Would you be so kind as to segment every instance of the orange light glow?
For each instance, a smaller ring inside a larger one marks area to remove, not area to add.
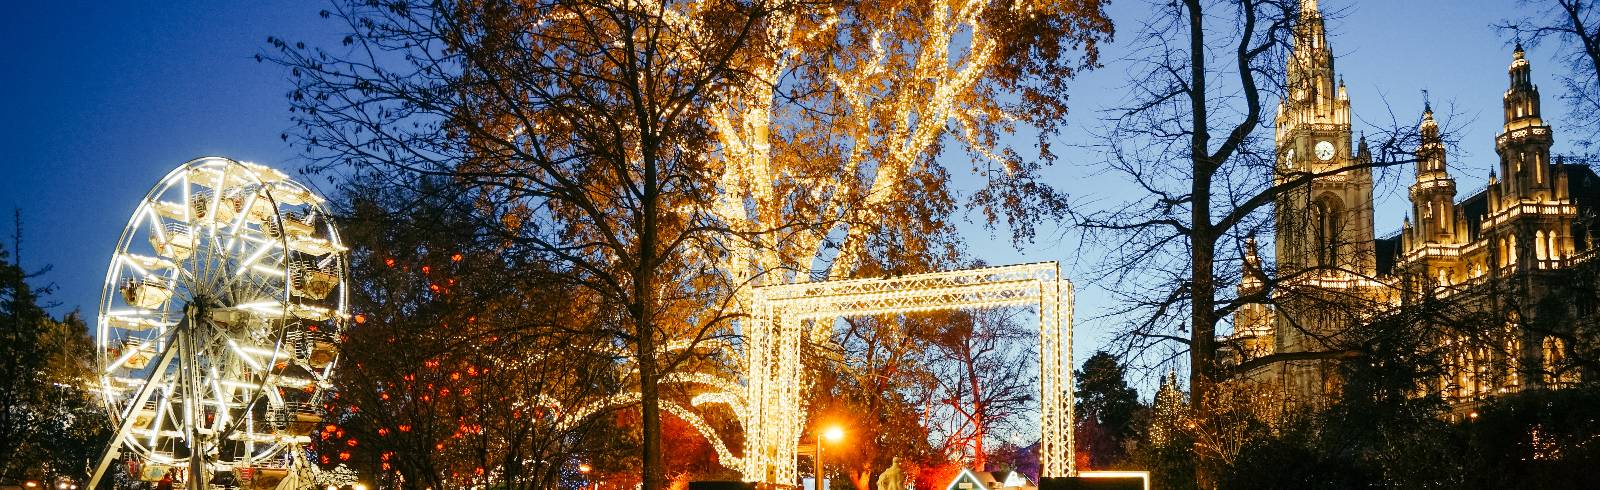
[[[843,429],[837,426],[833,426],[826,429],[823,433],[824,440],[825,439],[832,442],[837,442],[843,439],[844,435]]]

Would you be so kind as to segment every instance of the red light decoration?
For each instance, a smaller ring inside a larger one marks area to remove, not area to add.
[[[395,260],[392,258],[385,258],[384,262],[386,266],[391,268],[395,265]]]
[[[462,254],[458,253],[451,255],[451,258],[452,262],[458,262],[462,260]]]
[[[356,324],[363,324],[366,322],[366,318],[364,314],[357,314],[353,317]]]

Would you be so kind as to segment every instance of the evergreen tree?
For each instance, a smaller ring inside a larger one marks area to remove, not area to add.
[[[9,253],[0,248],[0,361],[0,445],[0,485],[65,477],[83,481],[92,462],[110,436],[106,417],[82,387],[92,372],[90,362],[92,346],[84,323],[75,312],[62,321],[53,320],[40,302],[47,290],[33,289],[27,281],[38,274],[30,274],[11,262]]]
[[[1122,460],[1126,454],[1124,442],[1131,440],[1135,433],[1134,420],[1144,408],[1138,401],[1137,392],[1127,384],[1124,367],[1110,354],[1104,351],[1098,351],[1085,362],[1082,368],[1075,373],[1076,384],[1075,405],[1080,452],[1087,452],[1089,468],[1103,468]]]

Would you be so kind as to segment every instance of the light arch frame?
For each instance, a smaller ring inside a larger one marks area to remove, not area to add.
[[[1072,429],[1073,402],[1071,390],[1072,342],[1072,284],[1061,277],[1057,261],[1022,264],[891,277],[774,285],[754,288],[745,333],[747,354],[744,416],[746,435],[742,474],[745,480],[787,485],[798,480],[796,451],[804,422],[800,389],[805,374],[799,360],[805,320],[830,321],[840,318],[1008,306],[1038,306],[1040,343],[1040,469],[1042,478],[1075,475]]]

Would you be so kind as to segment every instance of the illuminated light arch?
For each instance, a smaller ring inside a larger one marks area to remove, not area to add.
[[[1036,305],[1039,309],[1041,435],[1040,450],[1041,476],[1053,477],[1074,475],[1070,371],[1071,361],[1071,283],[1061,278],[1057,262],[1036,263],[873,279],[859,279],[769,286],[753,289],[750,321],[744,331],[748,353],[745,394],[746,445],[743,474],[747,480],[790,485],[798,479],[796,450],[804,423],[800,392],[803,373],[800,357],[804,321],[831,322],[839,318],[977,308]]]
[[[718,456],[720,465],[737,471],[744,464],[741,458],[732,455],[725,444],[711,427],[695,413],[673,402],[662,400],[660,404],[661,408],[688,423],[693,427],[706,439]]]
[[[718,456],[720,465],[737,471],[744,465],[742,459],[733,455],[717,433],[701,417],[689,410],[673,402],[666,400],[659,400],[659,405],[663,410],[676,416],[689,424],[706,439]],[[605,409],[640,403],[641,397],[640,392],[635,391],[619,393],[581,406],[563,415],[556,427],[558,431],[567,431]]]
[[[745,388],[730,380],[709,374],[697,373],[672,373],[665,376],[661,379],[661,383],[701,384],[713,387],[728,393],[741,393]]]
[[[748,410],[744,401],[740,395],[736,393],[718,391],[701,393],[693,397],[691,401],[691,405],[697,407],[707,404],[720,403],[728,405],[738,418],[743,421],[747,415]]]

